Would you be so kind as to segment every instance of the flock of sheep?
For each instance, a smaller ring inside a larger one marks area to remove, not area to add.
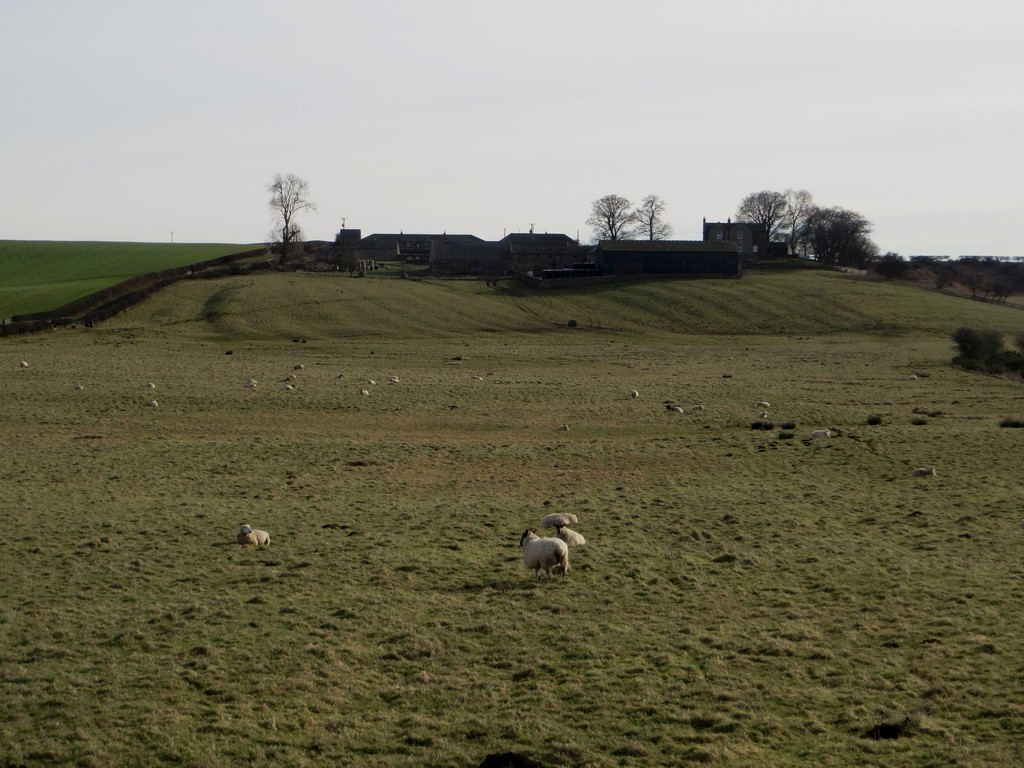
[[[525,566],[534,571],[538,579],[542,570],[549,576],[560,569],[563,576],[570,570],[568,549],[585,545],[585,537],[567,526],[578,523],[577,515],[566,513],[545,515],[539,527],[555,529],[555,537],[540,537],[528,528],[519,538]],[[269,545],[271,537],[267,531],[253,528],[250,524],[242,524],[236,536],[237,544],[261,547]],[[915,477],[927,477],[936,475],[935,467],[928,466],[915,469],[911,474]],[[829,429],[816,429],[809,434],[812,439],[831,438],[834,433]],[[754,403],[762,418],[766,417],[771,404],[764,400]],[[281,379],[287,389],[293,390],[296,377],[293,372]],[[685,412],[682,407],[674,403],[668,402],[665,409],[672,412]],[[249,378],[244,386],[250,390],[258,388],[258,381],[254,378]],[[628,399],[639,399],[640,393],[634,388],[627,393]],[[701,412],[706,409],[702,403],[692,405],[692,411]],[[159,404],[154,398],[145,402],[148,407],[157,408]],[[386,380],[392,384],[400,383],[399,377],[392,375]],[[563,423],[558,426],[558,431],[569,431],[569,425]],[[298,364],[293,367],[293,371],[302,371],[305,365]],[[29,368],[29,363],[22,359],[18,367]],[[145,385],[145,389],[155,389],[156,385],[150,382]],[[369,389],[361,388],[360,393],[365,396],[369,395]],[[79,382],[74,389],[81,391],[85,387]],[[376,381],[369,378],[368,384],[375,385]]]

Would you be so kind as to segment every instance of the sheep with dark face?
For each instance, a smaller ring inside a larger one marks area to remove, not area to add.
[[[562,540],[555,538],[541,538],[528,529],[521,536],[520,545],[523,549],[524,563],[528,569],[533,569],[538,579],[542,569],[550,576],[553,569],[561,567],[563,578],[570,568],[568,545]]]

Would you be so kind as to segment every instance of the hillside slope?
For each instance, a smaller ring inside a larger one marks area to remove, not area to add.
[[[936,292],[830,272],[794,272],[790,273],[752,273],[740,280],[652,281],[575,289],[537,290],[508,279],[495,288],[473,280],[406,280],[394,277],[351,278],[340,274],[265,274],[177,284],[109,322],[108,327],[145,327],[152,331],[174,331],[207,338],[271,340],[301,336],[311,338],[407,338],[454,336],[492,332],[553,333],[637,331],[651,335],[877,334],[947,336],[962,325],[995,329],[1012,335],[1024,328],[1024,315],[1015,308],[943,295]]]

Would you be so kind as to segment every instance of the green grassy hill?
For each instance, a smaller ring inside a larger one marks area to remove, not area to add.
[[[341,273],[248,276],[177,285],[130,311],[115,323],[142,323],[155,328],[166,324],[191,333],[224,338],[415,338],[516,331],[534,334],[576,332],[635,333],[668,338],[677,335],[877,334],[947,336],[962,324],[1017,334],[1024,325],[1024,314],[1007,307],[834,272],[794,271],[790,272],[750,272],[741,280],[673,280],[627,283],[586,288],[546,290],[528,288],[510,279],[493,289],[476,280],[407,280],[391,277],[351,278]],[[566,327],[572,319],[578,324],[574,330]]]
[[[0,319],[18,314],[56,309],[86,295],[134,276],[198,262],[243,251],[250,247],[234,244],[165,244],[114,242],[0,241]]]

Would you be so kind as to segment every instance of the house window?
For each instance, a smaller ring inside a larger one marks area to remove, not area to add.
[[[723,240],[723,234],[722,230],[718,230],[716,233],[716,239],[719,240]]]

